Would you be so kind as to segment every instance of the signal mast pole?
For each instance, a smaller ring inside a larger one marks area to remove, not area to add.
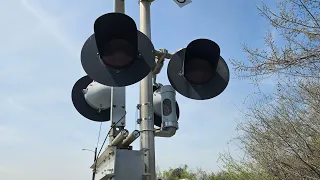
[[[112,105],[110,114],[112,118],[110,118],[112,122],[111,126],[113,125],[111,132],[109,135],[109,143],[111,144],[114,139],[124,128],[125,124],[126,114],[122,116],[123,109],[125,111],[126,106],[125,102],[126,92],[126,87],[112,87],[111,90],[111,96],[112,98],[111,103]],[[114,12],[121,13],[125,14],[125,0],[114,0]],[[118,123],[117,122],[121,117],[122,121]],[[115,126],[113,123],[117,123]]]
[[[140,125],[140,148],[149,150],[145,152],[144,161],[147,180],[156,180],[155,167],[155,155],[154,128],[153,105],[153,92],[152,75],[151,71],[145,78],[140,81],[140,116],[141,120]],[[139,0],[140,12],[140,31],[143,33],[151,40],[151,27],[150,8],[152,0]]]
[[[125,11],[125,0],[114,0],[114,12],[123,13],[124,15]]]
[[[153,92],[152,75],[151,71],[145,78],[141,80],[140,85],[140,116],[141,120],[140,125],[140,149],[148,149],[145,153],[144,161],[145,167],[145,177],[149,180],[156,180],[155,165],[155,155],[154,128],[153,105]],[[151,40],[151,27],[150,8],[152,0],[139,0],[140,12],[140,31],[143,33]],[[114,3],[115,3],[114,12],[125,13],[125,0],[115,0]]]

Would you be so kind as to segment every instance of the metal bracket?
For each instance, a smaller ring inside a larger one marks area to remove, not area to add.
[[[150,150],[147,148],[143,148],[139,150],[143,153],[144,153]]]
[[[111,118],[112,124],[118,123],[114,126],[125,126],[125,113],[126,115],[125,106],[125,96],[126,90],[125,92],[125,87],[112,87],[111,92],[111,97],[112,95],[111,102]]]
[[[157,74],[159,74],[160,73],[162,69],[164,64],[164,60],[166,59],[170,59],[172,57],[171,53],[170,55],[166,49],[160,49],[159,51],[155,51],[156,59],[156,64],[153,70],[152,69],[153,80],[153,84],[157,85],[156,79],[157,81]]]

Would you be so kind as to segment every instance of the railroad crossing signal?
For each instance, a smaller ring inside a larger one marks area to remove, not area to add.
[[[88,76],[81,78],[75,85],[72,95],[73,101],[77,110],[85,117],[99,122],[109,120],[106,115],[110,115],[110,104],[104,102],[105,108],[100,108],[98,112],[94,114],[90,113],[96,110],[88,101],[85,103],[85,98],[80,93],[82,88],[86,88],[92,81],[110,87],[122,87],[134,84],[148,75],[155,66],[155,53],[154,47],[149,38],[138,30],[134,21],[131,17],[121,13],[109,13],[98,17],[94,24],[94,34],[90,36],[83,46],[81,53],[81,62],[84,69]],[[224,91],[228,84],[229,80],[229,70],[227,64],[220,55],[220,48],[216,43],[208,39],[196,39],[173,55],[169,62],[167,73],[170,83],[177,92],[186,97],[197,100],[204,100],[214,98]],[[158,116],[156,112],[155,117],[155,124],[159,126]],[[104,88],[104,94],[108,92],[108,88]],[[177,104],[177,115],[179,117],[179,108]]]
[[[223,92],[227,86],[230,78],[229,75],[229,70],[227,65],[223,58],[220,55],[220,49],[218,45],[214,42],[210,40],[206,39],[198,39],[191,42],[187,47],[182,49],[173,55],[169,62],[167,73],[170,82],[174,89],[182,95],[189,98],[197,100],[204,100],[213,98],[217,96]]]
[[[185,97],[196,100],[205,100],[214,98],[223,92],[229,83],[230,76],[228,66],[220,54],[220,47],[210,39],[196,39],[171,56],[167,70],[167,74],[170,84],[163,86],[156,83],[153,87],[153,92],[149,92],[151,83],[148,74],[155,73],[153,69],[161,68],[160,61],[155,62],[156,52],[150,39],[143,33],[137,30],[136,24],[132,18],[122,13],[106,13],[95,20],[93,33],[84,44],[81,53],[81,61],[84,71],[88,74],[76,82],[72,90],[72,100],[76,109],[81,115],[90,120],[101,122],[112,120],[113,125],[117,125],[118,129],[113,126],[112,137],[109,147],[97,159],[92,167],[97,176],[93,178],[103,179],[107,177],[115,177],[121,179],[139,178],[143,176],[155,177],[154,160],[153,143],[146,142],[155,136],[166,137],[172,137],[178,128],[178,120],[181,113],[175,97],[176,91]],[[140,125],[142,131],[135,131],[130,134],[125,128],[125,119],[120,121],[126,115],[125,108],[125,87],[136,83],[147,77],[148,83],[144,83],[144,91],[140,94],[148,93],[148,96],[153,94],[153,102],[145,101],[138,106],[153,109],[153,119],[149,111],[140,111],[145,117],[138,120],[145,120]],[[130,149],[130,144],[140,136],[140,132],[143,146],[140,151]],[[192,0],[173,0],[181,7],[189,4]],[[107,167],[113,167],[116,171],[105,174],[97,173],[97,171],[105,172]],[[124,111],[124,114],[120,120],[115,122],[119,114]],[[146,4],[147,0],[139,2],[145,6],[151,6]],[[118,97],[117,106],[114,99],[116,93]],[[160,129],[150,128],[153,123]],[[116,0],[116,2],[123,5],[124,1]],[[148,159],[143,165],[142,157]],[[131,162],[127,162],[123,157],[129,158]]]
[[[109,13],[99,17],[94,24],[94,34],[90,36],[83,46],[81,54],[81,59],[82,65],[86,73],[95,81],[107,86],[116,87],[122,87],[131,85],[141,80],[149,74],[155,65],[154,57],[155,58],[153,45],[149,38],[138,30],[134,21],[131,17],[121,13]]]

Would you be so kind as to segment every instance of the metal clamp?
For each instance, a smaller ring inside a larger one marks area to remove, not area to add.
[[[177,121],[166,121],[162,122],[162,128],[173,127],[177,129],[179,129],[179,126]]]
[[[137,118],[137,124],[140,124],[142,120],[140,117],[138,120]]]
[[[151,117],[150,116],[146,118],[139,118],[142,120],[151,120]]]
[[[136,108],[137,106],[137,109],[139,109],[143,106],[151,106],[151,103],[149,102],[141,104],[137,104]]]

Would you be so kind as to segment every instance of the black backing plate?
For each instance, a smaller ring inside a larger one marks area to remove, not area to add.
[[[113,37],[120,37],[124,39],[129,43],[136,48],[135,50],[137,54],[138,46],[138,38],[136,33],[137,29],[136,23],[135,22],[131,17],[127,15],[122,13],[112,12],[113,13],[108,13],[103,15],[96,19],[95,23],[94,24],[94,32],[97,45],[97,47],[101,48],[97,50],[102,54],[103,54],[103,47],[105,43],[105,42],[109,42],[115,38]]]
[[[102,122],[109,121],[110,119],[110,108],[105,110],[103,110],[99,113],[96,109],[92,108],[89,104],[88,105],[84,97],[83,90],[84,89],[86,89],[89,84],[93,82],[93,80],[88,76],[84,76],[76,82],[72,90],[72,101],[74,106],[79,113],[86,118],[93,121]]]
[[[184,48],[177,52],[173,56],[169,62],[168,66],[167,71],[168,78],[172,86],[177,92],[186,97],[197,100],[204,100],[213,98],[217,96],[223,92],[227,86],[229,82],[230,76],[228,67],[224,59],[220,56],[216,72],[216,74],[208,84],[199,86],[190,84],[185,78],[184,76],[180,74],[183,68],[182,67],[185,55],[186,49]]]
[[[94,80],[101,84],[112,87],[122,87],[126,86],[131,85],[141,80],[149,74],[155,65],[155,60],[154,47],[152,43],[148,37],[139,31],[137,31],[138,37],[138,49],[141,56],[136,60],[134,62],[131,66],[123,70],[118,71],[105,66],[101,61],[99,57],[97,48],[94,34],[90,36],[88,40],[85,43],[82,49],[81,54],[81,62],[84,69],[87,74]]]

